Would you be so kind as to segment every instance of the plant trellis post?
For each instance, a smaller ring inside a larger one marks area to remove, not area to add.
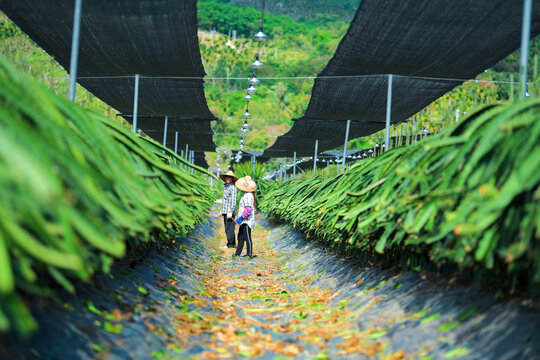
[[[532,0],[524,0],[523,11],[522,30],[521,39],[520,62],[520,98],[522,99],[526,97],[527,89],[528,67],[529,47],[531,27]]]
[[[189,146],[190,145],[186,144],[185,153],[185,158],[186,162],[189,162]]]
[[[167,134],[168,122],[168,116],[165,116],[164,123],[164,129],[163,142],[163,146],[166,147]],[[165,151],[162,152],[165,153]]]
[[[297,176],[296,175],[296,152],[294,152],[293,159],[293,177]]]
[[[255,179],[256,164],[255,155],[251,155],[252,160],[253,172],[253,179]]]
[[[314,159],[313,157],[314,162],[314,166],[313,170],[315,176],[316,174],[316,166],[317,160],[318,144],[318,140],[316,140],[315,144]]]
[[[387,103],[386,116],[386,120],[385,141],[385,151],[388,151],[389,147],[390,137],[391,112],[392,94],[392,89],[393,75],[389,73],[388,78]]]
[[[343,172],[345,168],[347,152],[347,148],[349,136],[350,125],[351,121],[347,119],[346,132],[344,146],[343,158],[342,171]]]
[[[138,105],[139,85],[139,74],[135,74],[134,94],[133,115],[132,132],[136,132],[137,130],[137,121]]]
[[[72,47],[71,45],[70,71],[70,77],[69,98],[71,101],[75,101],[76,87],[77,74],[78,60],[79,49],[80,35],[80,24],[81,16],[82,0],[75,0],[73,20]]]
[[[178,131],[176,131],[175,134],[175,141],[174,150],[175,154],[178,154]],[[174,162],[176,165],[176,159],[175,157]]]

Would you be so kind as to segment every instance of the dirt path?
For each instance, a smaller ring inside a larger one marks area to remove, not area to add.
[[[201,224],[188,236],[176,239],[175,243],[116,263],[111,274],[96,276],[91,283],[77,283],[76,295],[59,291],[54,299],[29,298],[33,313],[41,327],[26,343],[11,335],[0,337],[0,359],[160,360],[179,359],[352,359],[416,359],[425,360],[448,359],[540,359],[540,311],[533,301],[517,298],[505,299],[494,293],[480,291],[469,284],[465,286],[436,278],[433,274],[400,271],[392,268],[383,269],[375,264],[359,264],[344,258],[285,225],[272,224],[260,215],[253,234],[255,258],[232,258],[233,249],[226,249],[222,221],[218,216],[209,216],[209,224]]]
[[[176,339],[170,343],[170,349],[200,346],[211,349],[202,353],[200,358],[215,359],[230,359],[238,356],[275,358],[288,357],[327,359],[350,354],[357,359],[361,355],[367,356],[382,355],[382,345],[377,339],[382,331],[376,328],[359,329],[356,320],[366,308],[351,310],[343,309],[348,301],[332,302],[338,293],[312,286],[313,279],[289,270],[283,255],[271,249],[271,242],[268,236],[269,230],[259,225],[253,232],[254,258],[232,257],[234,250],[223,247],[225,236],[221,227],[217,232],[216,237],[210,244],[213,259],[206,272],[201,278],[202,287],[200,294],[182,299],[190,305],[175,317]],[[389,355],[388,359],[403,359],[403,350]]]

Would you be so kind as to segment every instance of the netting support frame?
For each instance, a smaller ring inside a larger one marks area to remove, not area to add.
[[[80,35],[80,29],[82,6],[82,0],[75,0],[74,12],[73,17],[73,23],[72,42],[70,58],[70,65],[69,76],[70,80],[69,93],[68,98],[73,102],[75,101],[76,89],[77,76],[78,60],[79,53]]]
[[[385,151],[388,151],[389,147],[390,137],[391,113],[392,101],[392,91],[393,75],[389,73],[388,78],[387,100],[386,117],[385,139]]]
[[[175,134],[175,140],[174,151],[177,156],[178,154],[178,131],[176,131]],[[175,157],[174,162],[176,165],[177,160]]]
[[[167,134],[168,122],[168,116],[165,116],[164,123],[164,127],[163,142],[163,146],[166,147]],[[165,151],[164,152],[165,154]]]
[[[522,28],[521,39],[520,62],[520,99],[523,99],[527,97],[528,89],[527,83],[528,73],[528,66],[529,48],[531,28],[532,6],[532,0],[524,0],[523,5],[523,11]]]
[[[132,132],[136,133],[137,131],[137,124],[138,108],[139,88],[139,81],[140,77],[137,73],[134,78],[135,79],[134,88],[133,114],[132,131]]]
[[[316,174],[316,166],[317,160],[318,144],[318,140],[319,142],[318,138],[315,142],[315,147],[314,156],[313,160],[314,158],[314,169],[313,167],[314,177]]]
[[[294,152],[293,159],[293,177],[297,176],[296,175],[296,152]]]
[[[344,172],[345,168],[347,151],[347,147],[349,138],[349,133],[351,120],[347,120],[346,131],[344,145],[343,157],[343,161],[341,169],[341,172]]]

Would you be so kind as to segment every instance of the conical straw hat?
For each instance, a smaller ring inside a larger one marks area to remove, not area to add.
[[[239,179],[234,175],[233,171],[229,170],[228,172],[220,174],[220,178],[224,181],[225,181],[225,177],[227,177],[228,176],[233,178],[233,179],[232,183],[234,183]]]
[[[253,192],[255,191],[257,187],[255,182],[254,182],[250,176],[246,176],[244,177],[239,179],[235,182],[235,186],[242,191],[247,192]]]

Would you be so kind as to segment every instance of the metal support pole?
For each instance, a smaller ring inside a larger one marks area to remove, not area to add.
[[[287,180],[287,169],[286,165],[287,163],[287,159],[285,156],[284,161],[283,167],[284,173],[284,179]]]
[[[175,135],[175,141],[174,150],[175,154],[178,154],[178,133],[176,130]],[[174,163],[176,164],[176,159],[175,157]]]
[[[168,122],[168,116],[165,116],[164,127],[163,144],[164,147],[166,147],[167,134]]]
[[[185,153],[185,158],[186,162],[189,162],[189,146],[190,145],[186,144]],[[187,170],[187,166],[186,164],[186,168]]]
[[[317,161],[318,145],[318,140],[316,140],[315,144],[314,159],[313,157],[314,162],[314,166],[313,170],[315,176],[316,174],[316,167]]]
[[[520,62],[520,98],[522,99],[526,97],[527,89],[528,67],[529,47],[531,27],[532,0],[524,0],[523,10],[522,29],[521,39]]]
[[[252,164],[253,170],[253,179],[255,179],[256,165],[255,155],[251,155]]]
[[[190,163],[193,164],[194,164],[194,151],[190,151]],[[192,167],[191,170],[190,168],[192,175],[194,172],[193,168]]]
[[[387,103],[386,116],[386,120],[385,141],[385,151],[388,151],[389,147],[390,139],[390,135],[391,113],[392,93],[392,89],[393,75],[389,73],[388,78]]]
[[[458,108],[456,111],[456,122],[459,122],[460,118],[460,111]]]
[[[344,171],[345,165],[346,164],[347,148],[349,138],[350,122],[352,121],[348,120],[347,121],[346,130],[344,146],[343,158],[342,171]]]
[[[293,159],[293,177],[297,176],[296,175],[296,152],[294,152]]]
[[[219,180],[220,176],[220,169],[221,165],[220,160],[220,154],[218,150],[217,155],[216,163],[217,169],[216,168],[217,172],[217,177]]]
[[[280,162],[280,170],[279,172],[280,176],[280,180],[284,179],[283,178],[283,160],[281,157]]]
[[[509,93],[510,91],[509,98],[510,102],[513,103],[514,101],[514,73],[510,74],[510,88]]]
[[[73,20],[72,44],[71,48],[70,69],[70,81],[69,94],[68,96],[71,101],[75,101],[76,87],[77,74],[78,62],[79,49],[80,37],[80,26],[81,18],[82,0],[75,0]]]
[[[133,117],[132,130],[132,132],[136,132],[137,130],[137,120],[138,106],[139,86],[139,74],[135,74],[134,94]]]

